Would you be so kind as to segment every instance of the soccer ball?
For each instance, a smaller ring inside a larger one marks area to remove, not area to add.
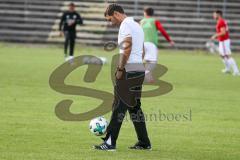
[[[85,64],[89,64],[102,65],[107,63],[107,58],[103,57],[93,57],[85,56],[83,59],[83,63]]]
[[[211,54],[215,54],[219,52],[219,49],[218,48],[213,41],[207,41],[205,45],[207,49]]]
[[[89,128],[92,133],[97,136],[101,136],[101,135],[105,134],[108,124],[107,120],[103,117],[99,117],[95,118],[90,121]]]

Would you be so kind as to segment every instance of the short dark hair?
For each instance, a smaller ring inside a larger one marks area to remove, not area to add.
[[[105,18],[107,16],[112,16],[114,13],[114,11],[124,14],[124,11],[122,7],[118,4],[114,3],[115,4],[110,4],[107,8],[104,14]]]
[[[76,5],[72,2],[68,4],[70,5],[68,6],[74,6]]]
[[[144,11],[148,16],[153,16],[154,14],[154,9],[150,7],[146,7],[145,6]]]
[[[222,16],[223,14],[221,10],[215,10],[214,12],[219,15]]]

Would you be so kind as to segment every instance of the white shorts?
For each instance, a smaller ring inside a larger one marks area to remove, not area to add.
[[[222,56],[231,55],[230,40],[231,39],[228,39],[224,41],[220,41],[219,44],[219,54]]]
[[[154,43],[148,42],[144,42],[145,53],[144,60],[147,61],[157,61],[158,59],[158,51],[157,47]]]

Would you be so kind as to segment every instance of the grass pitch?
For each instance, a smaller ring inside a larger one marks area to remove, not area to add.
[[[59,120],[56,116],[54,112],[55,105],[60,101],[67,98],[73,99],[74,101],[71,111],[77,113],[88,111],[97,105],[102,101],[91,98],[79,96],[63,95],[54,91],[50,88],[48,83],[49,77],[53,70],[63,62],[63,49],[59,47],[25,46],[4,44],[0,44],[0,149],[0,160],[109,160],[131,160],[135,159],[140,160],[200,160],[204,159],[213,160],[239,160],[240,156],[240,97],[240,77],[234,77],[230,75],[225,75],[220,72],[223,66],[218,56],[210,55],[201,52],[193,51],[176,51],[160,50],[159,63],[167,66],[169,70],[161,79],[173,84],[174,88],[170,93],[162,96],[142,99],[142,107],[147,116],[160,113],[171,115],[191,115],[191,119],[169,120],[163,120],[159,119],[155,120],[148,119],[147,124],[149,134],[153,147],[153,151],[129,151],[128,147],[136,142],[136,137],[132,123],[129,120],[124,122],[118,139],[116,152],[108,152],[96,151],[92,149],[92,145],[97,144],[101,142],[99,138],[92,135],[88,128],[89,121],[81,122],[68,122]],[[108,63],[103,69],[95,83],[85,83],[82,79],[84,71],[87,68],[82,67],[76,70],[67,78],[66,82],[72,84],[85,86],[106,91],[112,93],[112,86],[110,78],[110,64]],[[102,48],[94,48],[85,46],[81,46],[76,49],[76,55],[90,54],[107,57],[109,61],[113,55],[117,53],[117,49],[113,52],[104,52]],[[234,56],[240,65],[240,55],[234,55]],[[109,119],[110,113],[105,116]]]

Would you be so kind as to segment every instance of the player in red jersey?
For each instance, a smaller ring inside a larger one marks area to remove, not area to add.
[[[222,11],[218,10],[213,12],[213,17],[216,21],[217,19],[216,30],[216,34],[214,34],[211,38],[212,40],[217,39],[219,42],[219,53],[223,60],[223,62],[225,65],[225,69],[222,70],[223,73],[230,73],[230,71],[232,67],[234,77],[235,76],[239,76],[240,75],[238,67],[235,61],[231,56],[230,41],[229,34],[229,30],[227,22],[222,17]]]

